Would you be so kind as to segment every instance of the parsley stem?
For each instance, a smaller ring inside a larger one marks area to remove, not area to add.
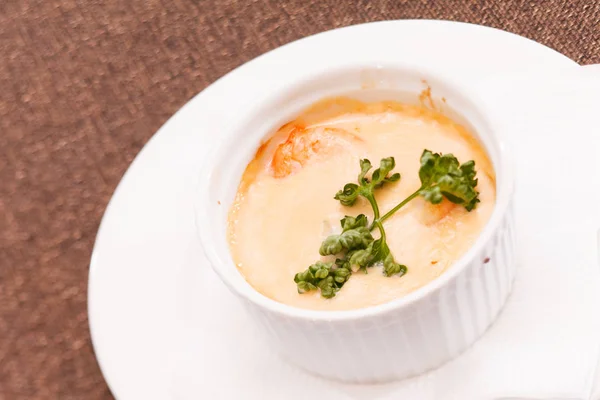
[[[376,221],[379,219],[380,215],[380,213],[378,205],[375,199],[373,194],[369,194],[371,195],[364,196],[367,198],[373,209],[374,215],[373,220]]]
[[[386,242],[386,238],[385,231],[382,224],[381,219],[376,219],[374,222],[374,226],[375,224],[378,228],[380,232],[380,240],[384,243]]]
[[[374,218],[379,222],[383,222],[390,217],[397,211],[404,206],[409,202],[418,196],[423,187],[420,187],[419,189],[409,196],[404,200],[393,208],[380,218],[378,216]]]
[[[369,231],[372,231],[375,227],[380,217],[380,213],[378,205],[375,199],[373,193],[366,195],[363,196],[368,200],[372,207],[373,211],[373,220],[370,226],[369,227]],[[378,225],[380,231],[383,232],[383,228],[382,225]]]

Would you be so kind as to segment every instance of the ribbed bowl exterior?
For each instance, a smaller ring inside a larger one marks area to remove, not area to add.
[[[245,300],[247,308],[265,331],[268,339],[287,360],[305,370],[317,375],[337,380],[356,383],[372,383],[407,378],[437,367],[447,362],[467,349],[483,334],[496,318],[503,306],[511,290],[516,267],[515,244],[514,208],[512,202],[505,210],[504,216],[480,252],[473,257],[462,271],[438,289],[412,302],[379,314],[348,320],[312,320],[286,317]]]

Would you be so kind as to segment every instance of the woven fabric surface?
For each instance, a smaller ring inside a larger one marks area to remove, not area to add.
[[[281,1],[136,0],[126,1],[66,0],[0,0],[0,399],[112,399],[97,365],[91,346],[86,309],[87,280],[90,254],[101,216],[113,191],[134,156],[157,129],[190,98],[226,72],[264,52],[301,37],[329,29],[369,21],[412,18],[443,19],[471,22],[508,30],[550,46],[582,64],[600,62],[600,2],[583,1],[355,1],[313,0]]]

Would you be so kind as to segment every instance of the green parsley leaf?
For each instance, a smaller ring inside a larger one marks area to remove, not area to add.
[[[351,254],[347,256],[347,262],[350,269],[355,272],[361,269],[365,271],[367,267],[373,264],[372,259],[373,261],[373,242],[371,242],[367,248],[360,250],[355,251]]]
[[[348,231],[346,230],[354,229],[360,227],[367,227],[368,223],[367,218],[364,214],[360,214],[356,217],[348,216],[346,216],[341,220],[340,221],[343,231]]]
[[[297,285],[298,293],[302,294],[309,291],[320,289],[322,297],[327,298],[334,297],[336,293],[351,276],[351,270],[338,266],[334,263],[329,263],[318,261],[306,270],[295,275],[294,280]]]
[[[320,255],[324,256],[337,254],[345,250],[347,251],[366,248],[373,238],[368,228],[363,226],[361,226],[343,231],[340,235],[336,234],[328,236],[323,242],[319,251]]]
[[[357,184],[349,183],[344,186],[343,190],[338,191],[334,198],[340,201],[341,204],[345,206],[350,206],[354,205],[359,195],[358,189],[359,187]]]
[[[399,173],[395,173],[390,176],[387,175],[395,166],[395,161],[393,157],[389,157],[380,160],[380,167],[373,171],[370,180],[366,175],[372,167],[371,162],[367,159],[360,160],[360,165],[361,171],[358,177],[358,185],[354,183],[348,183],[342,189],[338,191],[334,197],[337,201],[338,199],[343,206],[350,206],[354,205],[359,196],[363,196],[372,203],[372,199],[374,190],[380,188],[386,183],[390,183],[399,181],[401,177]]]
[[[399,277],[403,276],[407,271],[407,267],[404,265],[395,262],[393,257],[390,252],[386,257],[383,262],[384,270],[384,274],[388,277],[395,275],[399,275]]]
[[[397,182],[400,178],[400,174],[396,173],[388,177],[388,173],[395,167],[395,161],[393,157],[389,157],[381,160],[379,168],[373,171],[372,178],[372,183],[371,183],[374,188],[380,188],[384,183],[389,182]]]
[[[371,162],[367,159],[363,159],[360,162],[361,173],[358,175],[358,181],[361,186],[363,186],[367,185],[369,181],[366,177],[367,172],[372,168],[372,166]]]
[[[471,160],[460,165],[457,159],[451,154],[443,154],[433,153],[428,150],[424,150],[421,159],[421,167],[419,171],[419,175],[422,185],[419,194],[433,204],[437,204],[441,203],[444,197],[453,203],[463,205],[469,211],[475,208],[480,201],[478,197],[479,193],[475,189],[477,183],[475,167],[475,162]]]

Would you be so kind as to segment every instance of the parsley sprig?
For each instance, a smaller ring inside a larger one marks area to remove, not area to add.
[[[473,210],[479,202],[478,193],[475,189],[477,185],[475,162],[471,160],[460,164],[454,155],[434,153],[425,149],[421,156],[419,174],[421,186],[413,193],[382,216],[375,197],[375,191],[390,183],[398,182],[401,178],[399,173],[390,174],[395,167],[394,157],[388,157],[381,160],[379,168],[375,169],[368,179],[367,174],[372,168],[371,162],[366,159],[360,160],[360,172],[356,183],[348,183],[333,197],[343,205],[351,208],[361,196],[371,204],[373,212],[373,222],[369,225],[367,216],[361,214],[355,217],[345,216],[341,221],[342,233],[328,236],[322,243],[319,252],[321,256],[336,256],[336,260],[332,262],[318,261],[306,270],[295,275],[295,280],[299,293],[320,289],[323,298],[333,298],[353,273],[361,270],[367,273],[367,268],[377,265],[382,265],[384,274],[389,277],[394,275],[403,276],[407,271],[407,267],[396,262],[389,248],[383,222],[419,195],[433,204],[440,204],[444,198],[456,204],[464,206],[467,211]],[[380,237],[376,240],[371,233],[377,227]]]

